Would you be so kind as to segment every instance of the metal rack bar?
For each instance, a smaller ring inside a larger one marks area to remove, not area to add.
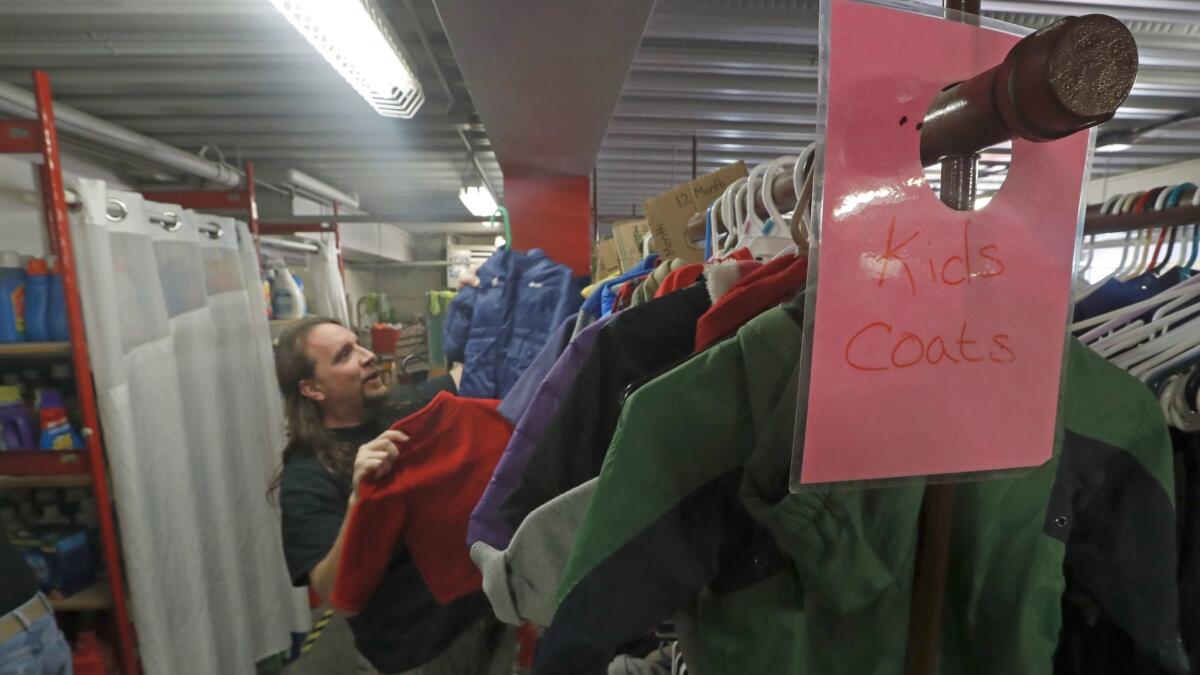
[[[1182,226],[1200,222],[1200,206],[1181,206],[1157,211],[1148,211],[1140,213],[1128,213],[1108,215],[1099,215],[1097,206],[1090,208],[1086,217],[1084,230],[1085,234],[1096,234],[1118,232],[1149,228]]]
[[[1120,21],[1105,15],[1094,14],[1077,17],[1066,17],[1020,40],[1001,64],[944,90],[934,101],[921,124],[921,160],[926,167],[938,163],[942,157],[970,155],[1016,137],[1033,142],[1051,142],[1110,120],[1131,91],[1138,70],[1137,49],[1133,36]],[[772,185],[773,198],[785,214],[796,206],[796,197],[790,174],[776,176]],[[975,0],[947,0],[946,9],[969,12],[980,4]],[[769,216],[760,194],[755,197],[756,213],[764,218]],[[1089,86],[1074,86],[1084,80]],[[1111,227],[1102,222],[1095,227]]]
[[[265,237],[260,240],[260,245],[264,247],[273,248],[282,251],[311,254],[319,253],[320,247],[314,243],[307,243],[269,237]]]

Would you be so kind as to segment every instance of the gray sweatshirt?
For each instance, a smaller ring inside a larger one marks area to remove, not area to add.
[[[477,542],[470,548],[470,556],[483,575],[483,589],[493,608],[496,617],[506,624],[519,625],[527,621],[543,627],[549,625],[558,606],[557,593],[560,577],[570,555],[577,531],[598,481],[593,479],[572,489],[532,511],[519,526],[506,550],[498,550],[483,542]]]

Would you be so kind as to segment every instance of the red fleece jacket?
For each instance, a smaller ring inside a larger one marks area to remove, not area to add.
[[[391,427],[407,434],[412,440],[399,445],[400,454],[395,469],[382,480],[367,482],[360,486],[360,501],[350,514],[330,605],[342,611],[358,612],[366,605],[387,568],[398,541],[403,540],[432,596],[443,605],[480,589],[482,578],[463,543],[466,539],[469,516],[479,500],[512,433],[512,425],[496,411],[500,401],[457,397],[443,390],[430,404]]]
[[[696,263],[681,267],[667,275],[656,292],[655,297],[662,297],[672,292],[689,286],[697,281],[705,269],[705,263]],[[722,260],[732,260],[753,261],[753,256],[747,249],[738,249]]]
[[[752,318],[772,307],[789,299],[804,286],[807,273],[807,258],[793,255],[784,255],[767,263],[745,275],[708,310],[698,320],[696,332],[695,351],[699,352],[735,332]]]

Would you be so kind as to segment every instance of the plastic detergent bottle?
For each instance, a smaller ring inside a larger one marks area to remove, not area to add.
[[[0,386],[0,444],[0,448],[6,450],[33,449],[35,445],[33,428],[26,413],[19,386]]]
[[[303,318],[305,310],[304,296],[293,276],[284,265],[279,265],[275,271],[272,294],[273,313],[275,319],[298,319]]]
[[[47,309],[47,324],[49,332],[49,339],[53,341],[65,342],[70,340],[69,326],[61,270],[58,260],[54,260],[50,263],[49,290],[49,297]]]
[[[50,289],[49,268],[45,259],[35,257],[30,259],[26,267],[26,281],[24,311],[26,339],[31,342],[44,342],[50,340],[50,335],[48,321],[48,310]]]
[[[21,264],[19,254],[11,251],[0,252],[0,343],[12,343],[25,341],[24,311],[25,297],[25,271]]]
[[[71,427],[60,392],[54,389],[46,388],[38,391],[39,406],[41,421],[41,435],[39,447],[46,450],[63,450],[82,449],[84,444],[81,439]]]

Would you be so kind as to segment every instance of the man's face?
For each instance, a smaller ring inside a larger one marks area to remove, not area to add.
[[[357,404],[366,405],[385,396],[387,390],[381,379],[375,354],[359,344],[356,336],[352,331],[336,324],[329,323],[316,326],[308,334],[304,352],[316,364],[313,378],[301,382],[301,391],[305,396],[321,403],[323,408],[351,406]]]

